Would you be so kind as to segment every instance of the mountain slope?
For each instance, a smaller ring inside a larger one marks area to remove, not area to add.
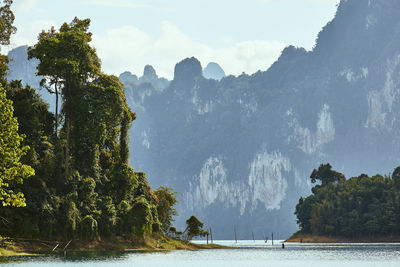
[[[310,194],[310,172],[321,163],[330,162],[333,168],[350,176],[365,172],[371,175],[390,172],[400,161],[400,45],[400,0],[341,0],[335,18],[324,27],[318,37],[315,48],[311,51],[290,46],[285,49],[278,60],[265,72],[260,71],[252,75],[228,76],[218,80],[204,78],[200,62],[194,58],[185,59],[176,65],[174,79],[170,82],[157,76],[153,68],[148,65],[140,78],[127,72],[119,76],[126,87],[125,93],[130,106],[138,115],[131,129],[131,162],[136,170],[145,171],[153,187],[160,185],[169,185],[177,191],[179,200],[177,226],[183,229],[185,220],[194,213],[213,230],[214,238],[233,238],[233,224],[237,226],[238,238],[250,238],[253,231],[256,238],[262,238],[273,231],[276,238],[285,238],[297,229],[293,212],[299,197]],[[11,65],[10,77],[28,81],[33,71],[26,59],[18,58],[22,65]]]
[[[181,218],[177,221],[182,227],[184,218],[194,213],[198,214],[213,230],[218,238],[232,238],[232,227],[236,224],[240,238],[249,238],[252,230],[260,238],[266,233],[273,231],[283,238],[295,230],[294,207],[300,195],[307,195],[309,191],[309,173],[321,163],[330,162],[335,168],[350,176],[366,171],[372,174],[379,172],[388,173],[399,161],[399,121],[400,72],[399,21],[400,3],[396,1],[373,1],[349,0],[340,2],[336,16],[320,33],[315,48],[310,53],[301,48],[287,47],[277,61],[265,72],[258,72],[252,75],[228,76],[219,81],[206,79],[202,76],[200,63],[194,58],[186,59],[176,65],[174,79],[168,88],[143,98],[142,110],[138,111],[138,121],[132,128],[133,136],[134,166],[148,173],[153,185],[169,184],[179,193]]]

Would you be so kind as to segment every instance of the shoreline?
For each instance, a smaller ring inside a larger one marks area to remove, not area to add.
[[[400,243],[400,236],[386,236],[366,237],[357,237],[353,238],[334,236],[321,236],[317,235],[299,234],[295,234],[283,242],[292,243]]]
[[[60,242],[56,241],[51,241],[36,239],[15,239],[11,238],[8,240],[12,240],[13,244],[6,248],[0,248],[0,257],[19,256],[33,256],[45,253],[56,254],[64,251],[73,252],[90,252],[113,251],[123,251],[128,252],[132,251],[147,252],[182,250],[218,249],[229,248],[227,247],[215,244],[197,244],[187,241],[175,239],[168,237],[149,237],[138,241],[119,239],[113,240],[91,241],[72,240],[72,242],[67,246],[68,242],[64,241]]]

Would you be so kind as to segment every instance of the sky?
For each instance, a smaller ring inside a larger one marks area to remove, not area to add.
[[[15,0],[12,8],[16,18],[14,24],[17,28],[17,33],[11,38],[11,45],[5,48],[6,51],[21,45],[35,45],[39,31],[50,29],[53,25],[57,30],[63,22],[71,22],[74,17],[91,19],[91,26],[89,30],[93,33],[93,45],[102,61],[103,72],[118,75],[126,70],[141,77],[145,65],[152,65],[159,76],[172,79],[175,64],[187,57],[197,57],[204,68],[209,62],[217,62],[227,74],[238,75],[243,72],[251,74],[259,70],[264,71],[275,61],[286,46],[291,45],[311,50],[321,29],[334,17],[339,0],[171,0]]]

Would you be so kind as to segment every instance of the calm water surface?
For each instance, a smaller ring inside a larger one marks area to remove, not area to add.
[[[358,267],[379,266],[400,266],[400,244],[314,244],[286,243],[283,250],[279,241],[275,242],[273,247],[269,240],[267,244],[263,241],[237,241],[214,241],[219,244],[239,247],[235,249],[202,250],[194,251],[179,251],[144,253],[140,252],[116,252],[98,253],[82,252],[76,253],[68,252],[66,257],[62,255],[47,255],[31,257],[0,257],[0,266],[42,266],[46,267],[53,266],[124,266],[145,267],[160,266],[164,267],[181,266],[204,266],[208,267],[221,266],[235,267],[240,266],[294,266],[299,267],[304,266],[308,267],[317,266],[354,266]],[[204,243],[202,240],[197,243]]]

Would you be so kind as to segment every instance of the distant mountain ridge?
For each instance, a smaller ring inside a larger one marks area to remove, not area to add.
[[[224,71],[218,64],[214,62],[211,62],[207,64],[207,65],[203,70],[203,76],[207,79],[214,79],[219,81],[226,76],[225,72]]]
[[[260,71],[252,75],[226,76],[219,79],[206,79],[200,62],[195,58],[188,58],[176,64],[173,81],[163,80],[157,76],[153,68],[147,67],[142,78],[126,72],[120,75],[129,105],[138,115],[131,129],[131,162],[135,169],[145,171],[153,187],[160,185],[168,185],[178,192],[179,203],[177,225],[182,228],[187,217],[195,213],[208,227],[212,227],[214,238],[232,238],[235,223],[239,239],[249,239],[253,231],[257,239],[267,236],[273,231],[277,238],[286,238],[297,229],[293,212],[299,197],[310,193],[309,174],[321,163],[330,162],[333,168],[349,176],[365,172],[370,174],[390,172],[400,161],[400,44],[400,0],[341,0],[335,18],[325,26],[318,36],[315,48],[311,51],[291,46],[284,49],[279,59],[265,72]]]
[[[38,59],[32,59],[28,60],[28,56],[27,52],[28,46],[21,46],[9,51],[8,56],[10,61],[8,65],[9,69],[7,76],[8,81],[17,80],[21,80],[23,85],[29,85],[34,88],[38,89],[38,91],[41,95],[44,100],[52,106],[53,98],[45,89],[39,91],[40,85],[41,77],[36,75],[37,71]]]
[[[297,229],[293,212],[299,197],[310,193],[309,174],[321,163],[330,162],[334,168],[348,176],[366,172],[372,175],[376,173],[389,173],[400,161],[400,125],[398,120],[400,113],[400,28],[399,21],[400,1],[349,0],[340,2],[335,18],[320,32],[315,48],[311,51],[290,46],[285,49],[278,60],[265,72],[260,71],[252,75],[226,76],[219,81],[204,78],[199,74],[202,68],[198,60],[192,58],[184,60],[176,65],[174,78],[168,88],[143,99],[143,111],[138,111],[138,119],[132,130],[132,150],[136,152],[131,160],[134,166],[147,172],[153,184],[170,184],[179,194],[181,219],[177,222],[182,226],[184,218],[193,213],[206,221],[218,238],[233,238],[233,223],[237,226],[239,238],[250,238],[252,230],[259,238],[273,231],[278,236],[286,237]],[[127,87],[127,96],[131,93]]]

